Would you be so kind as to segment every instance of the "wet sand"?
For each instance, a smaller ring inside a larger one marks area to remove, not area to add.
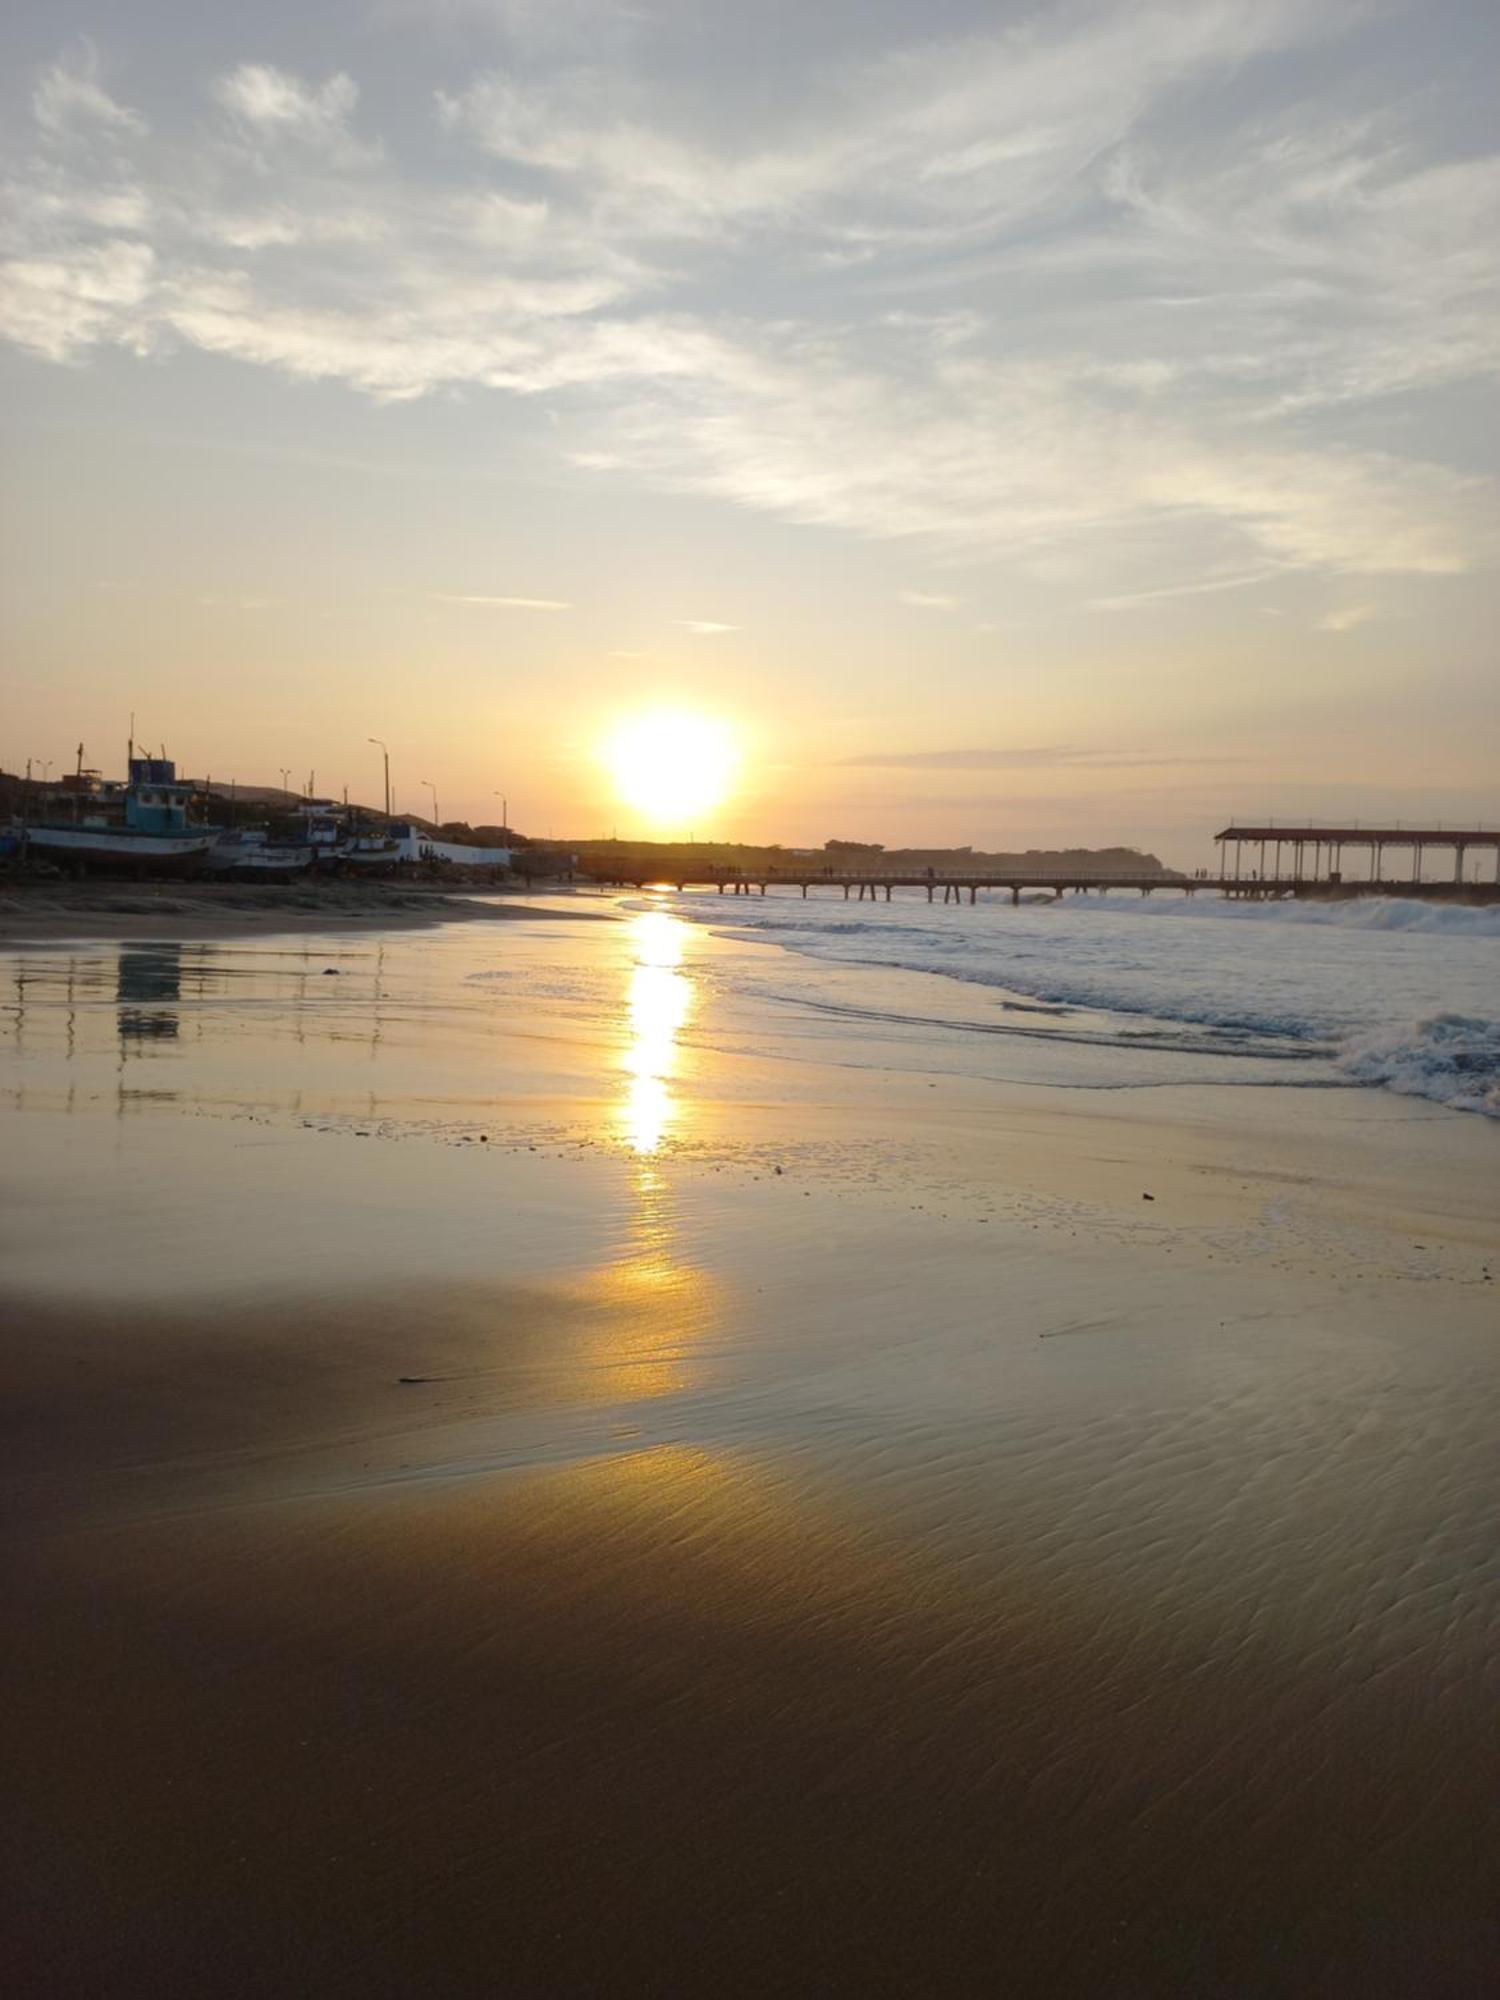
[[[351,1043],[352,1000],[314,987],[290,1039],[285,965],[144,993],[139,972],[29,978],[1,1178],[10,1799],[3,1868],[10,1964],[28,1992],[414,1993],[739,1991],[1481,1994],[1500,1963],[1494,1450],[1500,1151],[1485,1123],[1363,1092],[1071,1093],[759,1058],[715,985],[716,946],[694,942],[695,1011],[666,1059],[619,927],[473,934],[447,926],[440,951],[501,981],[497,1018],[456,1013],[427,943],[396,939],[382,1028]],[[440,1044],[460,1052],[470,1098],[439,1067]]]

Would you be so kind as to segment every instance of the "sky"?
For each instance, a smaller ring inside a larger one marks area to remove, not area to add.
[[[564,837],[648,830],[614,792],[600,741],[643,710],[688,709],[727,723],[741,747],[734,786],[700,837],[1012,846],[1130,842],[1190,865],[1232,813],[1500,820],[1496,367],[1500,360],[1499,10],[1484,0],[1142,0],[1044,6],[916,0],[331,0],[11,3],[0,31],[0,426],[0,767],[122,766],[129,719],[192,773],[380,799],[380,737],[389,744],[398,806],[488,822]]]

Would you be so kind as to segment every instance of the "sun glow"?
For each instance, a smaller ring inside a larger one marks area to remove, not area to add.
[[[696,822],[719,807],[727,796],[739,755],[733,733],[727,724],[704,716],[666,710],[635,718],[621,725],[606,745],[605,756],[618,798],[659,829],[694,831]]]

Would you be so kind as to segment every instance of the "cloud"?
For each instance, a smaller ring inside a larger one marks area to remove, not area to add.
[[[1355,604],[1331,609],[1318,622],[1318,629],[1334,633],[1344,633],[1355,629],[1370,621],[1378,615],[1375,607],[1367,604]]]
[[[900,356],[901,394],[894,393],[888,370],[828,354],[822,342],[787,340],[778,351],[700,353],[697,373],[664,377],[650,399],[620,402],[608,434],[619,455],[667,483],[691,485],[749,507],[876,537],[921,539],[948,553],[999,558],[1035,574],[1089,545],[1103,552],[1092,573],[1107,577],[1110,546],[1123,547],[1129,533],[1168,532],[1179,557],[1192,528],[1286,567],[1349,573],[1451,574],[1493,554],[1497,513],[1491,481],[1393,453],[1269,440],[1263,428],[1218,418],[1195,427],[1189,413],[1098,402],[1068,356],[1018,363],[978,356]]]
[[[38,127],[51,138],[64,139],[81,135],[144,134],[149,127],[140,113],[114,100],[99,83],[99,57],[94,45],[86,40],[70,54],[60,58],[43,72],[32,95],[32,111]]]
[[[1110,752],[1060,746],[946,749],[917,752],[872,752],[839,760],[839,767],[915,771],[1026,770],[1035,769],[1152,769],[1183,765],[1223,764],[1238,761],[1227,757],[1170,756],[1146,752]]]
[[[955,597],[912,590],[903,590],[897,593],[898,601],[910,607],[941,610],[950,610],[957,607],[959,600]]]
[[[155,255],[147,244],[113,239],[59,256],[11,259],[5,266],[0,289],[0,335],[53,361],[70,361],[89,347],[108,341],[145,354],[154,341],[148,317],[140,311],[150,296],[155,270]]]
[[[1244,573],[1168,585],[1092,600],[1097,609],[1127,609],[1159,601],[1247,588],[1281,575],[1280,568],[1264,566]]]
[[[546,173],[607,207],[617,223],[648,235],[693,237],[772,219],[845,258],[891,243],[931,245],[934,229],[965,238],[1049,203],[1108,146],[1124,138],[1149,105],[1202,76],[1226,72],[1257,54],[1326,38],[1358,11],[1336,0],[1318,11],[1276,0],[1248,9],[1233,0],[1149,0],[1131,8],[1060,7],[1052,21],[963,36],[937,36],[851,66],[794,99],[773,137],[731,148],[671,130],[627,71],[573,60],[540,80],[498,70],[439,100],[444,120],[500,159]]]
[[[672,622],[680,628],[698,635],[713,636],[731,633],[741,629],[734,625],[712,621],[691,619],[677,619]]]
[[[548,612],[563,611],[572,608],[569,601],[504,595],[456,594],[433,593],[434,601],[457,605],[494,608],[508,608]]]
[[[311,86],[295,75],[264,63],[246,62],[217,79],[213,87],[213,98],[242,130],[257,142],[291,139],[348,164],[370,158],[369,150],[355,141],[348,127],[358,102],[358,86],[346,73],[337,72],[319,86]]]
[[[802,63],[772,112],[724,117],[713,79],[685,94],[651,60],[664,32],[643,8],[616,37],[590,5],[570,6],[563,48],[539,5],[498,8],[508,61],[437,94],[413,79],[438,128],[404,160],[355,135],[359,88],[344,70],[316,82],[264,61],[242,62],[209,88],[221,118],[159,133],[104,93],[90,49],[45,73],[34,106],[44,137],[84,128],[109,138],[107,163],[90,147],[20,144],[4,182],[0,334],[47,360],[78,363],[108,346],[163,357],[184,348],[392,402],[461,390],[545,399],[568,475],[706,495],[744,509],[1010,572],[1110,609],[1244,587],[1263,573],[1450,576],[1496,555],[1494,482],[1442,459],[1452,424],[1425,433],[1415,397],[1480,381],[1500,366],[1500,313],[1491,247],[1500,229],[1500,157],[1455,158],[1446,132],[1350,56],[1338,85],[1299,97],[1288,55],[1361,26],[1360,5],[1146,0],[1129,7],[1059,5],[1009,29],[922,39],[855,61]],[[937,593],[903,592],[916,608],[952,609]]]

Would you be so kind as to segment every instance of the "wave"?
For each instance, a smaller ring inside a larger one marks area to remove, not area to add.
[[[751,944],[774,940],[801,954],[826,961],[929,974],[1057,1005],[1299,1043],[1326,1043],[1338,1034],[1337,1024],[1307,1018],[1299,1004],[1278,1003],[1267,996],[1250,1006],[1242,989],[1207,983],[1174,993],[1132,991],[1121,983],[1118,969],[1107,962],[1033,967],[1014,954],[987,961],[967,938],[899,925],[835,924],[817,927],[753,922],[714,926],[716,935]]]
[[[1451,1107],[1500,1119],[1500,1021],[1445,1012],[1401,1028],[1350,1039],[1338,1060],[1338,1067],[1355,1081],[1381,1085],[1398,1093],[1426,1098]]]
[[[772,898],[729,911],[717,897],[682,898],[674,907],[723,936],[753,943],[779,943],[797,955],[834,966],[934,975],[989,993],[976,1024],[993,1033],[992,1007],[1011,1015],[1018,1004],[1085,1011],[1096,1018],[1035,1024],[1034,1032],[1188,1051],[1325,1058],[1330,1077],[1428,1098],[1459,1110],[1500,1118],[1500,1022],[1494,1018],[1500,907],[1432,904],[1408,898],[1368,898],[1336,903],[1256,904],[1201,893],[1191,900],[1176,895],[1072,897],[1036,906],[938,911],[903,898],[856,914],[845,905]]]
[[[1154,921],[1296,924],[1360,932],[1425,934],[1452,938],[1500,940],[1500,903],[1472,904],[1434,903],[1408,898],[1374,896],[1335,901],[1257,901],[1232,899],[1201,889],[1191,897],[1168,889],[1150,896],[1121,893],[1058,898],[1049,895],[1021,899],[1024,910],[1065,919],[1088,915],[1128,916]],[[813,915],[820,905],[797,903],[803,921],[780,915],[789,906],[773,902],[764,910],[734,909],[732,918],[715,896],[716,915],[741,930],[802,929],[819,936],[890,935],[903,932],[931,938],[930,924],[841,916],[820,920]],[[710,921],[706,896],[674,898],[674,905],[701,921]],[[629,910],[649,909],[656,905],[632,899],[621,905]],[[903,906],[900,899],[878,907],[893,914]],[[913,898],[906,906],[914,912],[919,906]]]
[[[1191,897],[1176,895],[1079,897],[1037,906],[1079,913],[1129,914],[1154,919],[1166,918],[1247,922],[1297,923],[1366,932],[1409,932],[1451,937],[1500,939],[1500,904],[1451,904],[1390,897],[1356,897],[1339,901],[1243,901],[1200,892]]]

